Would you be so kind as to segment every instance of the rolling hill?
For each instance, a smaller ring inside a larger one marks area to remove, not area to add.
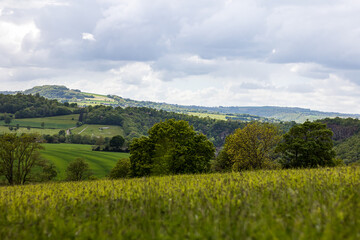
[[[102,105],[126,107],[146,107],[161,110],[179,113],[182,113],[199,116],[199,114],[213,118],[229,119],[246,121],[259,120],[270,122],[285,121],[290,121],[303,122],[308,119],[313,120],[321,119],[329,117],[332,118],[336,117],[347,118],[360,118],[360,114],[346,114],[334,112],[328,112],[316,111],[309,109],[293,107],[278,107],[274,106],[252,107],[244,107],[238,106],[228,107],[220,106],[216,107],[190,106],[144,101],[138,101],[114,95],[102,95],[91,93],[85,93],[78,90],[71,90],[64,86],[50,85],[46,85],[42,86],[37,86],[31,89],[26,90],[22,93],[29,94],[38,94],[47,98],[54,99],[64,102],[77,103],[79,106]]]
[[[115,165],[118,160],[122,158],[129,158],[129,153],[107,152],[102,152],[92,151],[92,145],[68,144],[44,144],[45,149],[41,151],[41,156],[46,159],[50,161],[55,165],[58,172],[57,180],[64,180],[66,176],[66,168],[70,162],[79,157],[84,158],[87,163],[89,163],[90,168],[95,176],[99,178],[104,178],[110,171]]]

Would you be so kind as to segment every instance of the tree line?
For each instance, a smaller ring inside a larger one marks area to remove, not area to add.
[[[0,112],[9,114],[14,118],[29,118],[46,117],[62,115],[66,115],[79,112],[76,104],[63,104],[55,100],[50,100],[40,96],[39,94],[33,95],[27,95],[18,93],[14,95],[8,95],[0,94]]]
[[[108,175],[112,179],[127,177],[137,177],[157,175],[188,174],[209,172],[213,171],[218,172],[264,169],[293,168],[309,168],[341,165],[342,161],[335,158],[335,153],[333,149],[332,131],[320,122],[308,122],[295,125],[286,133],[282,135],[280,130],[274,124],[254,122],[248,124],[244,128],[240,128],[226,138],[225,144],[219,155],[215,158],[215,145],[203,134],[195,131],[188,121],[170,119],[153,125],[146,137],[135,138],[130,145],[130,159],[120,159]],[[24,134],[20,136],[13,134],[2,134],[0,138],[0,174],[6,177],[9,184],[23,184],[30,181],[50,180],[57,175],[53,165],[39,158],[39,150],[43,148],[38,134]],[[92,176],[88,165],[84,159],[78,158],[69,164],[67,171],[67,179],[72,181],[83,180]],[[120,136],[114,136],[109,143],[110,147],[121,147],[125,140]]]

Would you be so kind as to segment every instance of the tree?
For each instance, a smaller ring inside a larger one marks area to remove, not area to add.
[[[67,180],[72,181],[79,181],[84,180],[88,178],[92,175],[92,173],[90,169],[89,164],[85,162],[84,158],[76,158],[74,161],[70,162],[66,170],[67,178]]]
[[[115,135],[117,136],[113,136],[110,141],[110,147],[117,151],[121,150],[122,146],[123,147],[125,140],[121,135]]]
[[[214,172],[229,172],[232,170],[232,166],[233,164],[228,155],[227,156],[227,152],[222,149],[219,153],[215,160],[211,162],[211,170]]]
[[[130,160],[127,158],[123,158],[119,160],[118,161],[113,169],[110,171],[109,176],[110,179],[114,179],[125,178],[129,176],[130,172]]]
[[[25,134],[18,136],[15,134],[4,134],[0,136],[0,167],[7,180],[10,185],[17,184],[25,184],[30,178],[31,170],[40,162],[39,151],[44,148],[41,145],[40,136],[36,134]]]
[[[281,162],[285,168],[300,168],[307,167],[330,166],[335,165],[335,153],[333,149],[332,131],[325,126],[327,125],[317,122],[313,122],[307,121],[302,124],[296,125],[291,128],[288,133],[284,134],[283,141],[278,146],[276,150],[282,155]]]
[[[271,168],[275,167],[274,161],[274,148],[281,138],[278,129],[274,125],[255,122],[248,124],[245,128],[236,130],[234,134],[228,136],[225,143],[224,150],[226,153],[227,157],[232,163],[232,168],[237,171],[241,170],[258,169]]]
[[[9,125],[11,123],[12,119],[9,115],[5,114],[4,119],[5,124]]]
[[[156,175],[191,173],[200,173],[208,170],[210,161],[214,156],[215,149],[212,143],[202,134],[195,132],[192,126],[190,126],[188,122],[182,120],[178,121],[172,119],[155,124],[149,131],[149,137],[143,137],[136,139],[134,139],[130,146],[130,152],[131,170],[133,176]]]

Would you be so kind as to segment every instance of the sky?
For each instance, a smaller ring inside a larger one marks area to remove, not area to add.
[[[281,106],[309,108],[315,110],[349,113],[360,113],[360,1],[348,0],[194,0],[75,0],[0,0],[0,91],[29,89],[34,86],[54,84],[87,92],[118,95],[127,98],[186,105],[217,106]]]

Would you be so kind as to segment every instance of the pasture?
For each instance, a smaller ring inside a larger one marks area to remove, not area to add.
[[[39,128],[32,128],[28,129],[25,127],[21,127],[17,130],[10,131],[8,127],[6,126],[0,126],[0,134],[7,133],[16,133],[20,135],[24,133],[28,134],[31,133],[39,133],[40,135],[44,135],[48,134],[51,135],[58,134],[60,130],[61,129],[49,129],[43,128],[45,129]]]
[[[91,124],[93,125],[85,124],[73,130],[72,131],[73,134],[77,134],[81,133],[81,135],[98,136],[108,137],[112,137],[116,135],[120,135],[124,136],[124,133],[122,127],[118,126],[110,125],[99,125]]]
[[[10,124],[11,126],[15,126],[18,124],[22,127],[27,127],[42,128],[41,124],[44,123],[44,128],[61,129],[67,129],[76,126],[79,116],[79,114],[73,114],[69,115],[66,115],[50,117],[42,118],[33,118],[17,119],[13,119]],[[3,122],[5,121],[0,121],[0,125],[7,125]]]
[[[70,144],[42,144],[46,148],[41,151],[41,156],[51,162],[55,165],[58,172],[57,180],[64,180],[66,176],[66,170],[68,163],[72,161],[76,158],[80,157],[84,158],[87,163],[89,163],[90,168],[95,176],[99,178],[104,178],[110,171],[115,165],[117,161],[121,158],[128,158],[130,154],[126,153],[108,152],[104,152],[92,151],[92,145]]]
[[[0,187],[0,239],[154,239],[360,239],[360,167],[335,168],[292,170],[250,171],[237,173],[171,176],[116,180],[105,180],[81,182],[51,183],[24,186]]]

